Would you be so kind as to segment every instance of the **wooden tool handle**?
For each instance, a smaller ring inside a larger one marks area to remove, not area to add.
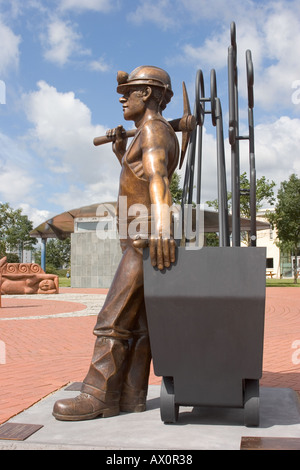
[[[93,142],[95,146],[98,146],[109,143],[110,142],[114,142],[116,138],[116,136],[115,135],[109,136],[105,135],[105,136],[96,137]],[[136,129],[132,129],[125,132],[126,137],[129,138],[134,136],[136,131]]]
[[[186,115],[181,118],[170,121],[169,122],[175,132],[191,132],[196,126],[196,118],[192,115]],[[99,146],[111,142],[115,142],[115,135],[109,136],[105,135],[105,136],[96,137],[93,142],[95,146]],[[133,137],[135,135],[136,129],[132,129],[125,132],[127,138]]]

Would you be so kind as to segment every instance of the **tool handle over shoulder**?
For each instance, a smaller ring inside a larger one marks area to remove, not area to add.
[[[110,142],[114,142],[116,137],[114,136],[116,135],[110,135],[112,136],[104,135],[106,136],[95,137],[93,142],[95,146],[98,146],[109,143]],[[125,132],[127,138],[133,137],[135,135],[136,129],[132,129]]]

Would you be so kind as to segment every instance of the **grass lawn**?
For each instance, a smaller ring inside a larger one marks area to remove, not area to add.
[[[70,277],[69,279],[65,277],[59,277],[59,286],[62,287],[70,287],[71,285],[71,281]]]
[[[298,281],[297,284],[294,284],[294,279],[271,279],[267,278],[266,281],[266,287],[300,287],[300,279],[296,280]]]
[[[297,284],[294,284],[294,279],[271,279],[267,278],[266,281],[266,287],[300,287],[300,280],[299,278]],[[59,277],[59,286],[62,287],[71,287],[71,280],[69,277],[69,279],[65,277]]]

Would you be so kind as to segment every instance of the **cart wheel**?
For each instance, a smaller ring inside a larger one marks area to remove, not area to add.
[[[174,423],[178,420],[179,406],[175,404],[174,386],[173,377],[163,377],[161,385],[160,404],[160,408],[161,418],[164,423]]]
[[[259,380],[251,379],[245,379],[244,390],[244,422],[247,427],[258,426],[259,424]]]

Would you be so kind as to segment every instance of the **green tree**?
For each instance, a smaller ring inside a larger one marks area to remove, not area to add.
[[[256,212],[263,207],[266,202],[269,205],[274,205],[275,202],[274,189],[276,182],[267,180],[265,176],[260,177],[262,178],[257,179],[256,184]],[[241,217],[249,219],[250,217],[250,183],[247,177],[247,173],[245,172],[240,175],[240,188],[241,192],[240,197],[240,211]],[[216,199],[212,201],[206,201],[207,205],[218,211],[218,200]],[[227,195],[228,199],[228,207],[230,211],[232,195],[229,191]],[[249,233],[246,233],[242,235],[244,240],[249,246]]]
[[[297,259],[299,254],[300,238],[300,179],[294,174],[292,174],[287,181],[283,181],[280,186],[277,196],[277,201],[274,213],[268,213],[268,219],[272,225],[276,226],[277,236],[279,240],[278,244],[281,249],[286,252],[293,252],[295,257],[294,270],[294,283],[297,283]]]
[[[268,205],[274,205],[275,201],[274,190],[275,182],[267,180],[265,176],[260,177],[262,178],[256,180],[256,212],[263,207],[264,203],[268,203]],[[250,187],[250,183],[247,177],[247,173],[245,172],[240,175],[240,188],[241,192],[240,199],[240,210],[241,216],[246,218],[250,218],[250,199],[249,195]],[[218,200],[216,199],[212,201],[206,201],[207,205],[218,211]],[[232,196],[231,192],[228,192],[228,206],[230,210]]]
[[[65,240],[53,239],[48,240],[46,247],[46,266],[48,271],[54,268],[54,270],[59,269],[65,266],[68,267],[70,266],[71,242],[69,237]],[[41,264],[41,253],[40,249],[35,252],[35,261],[39,264]]]
[[[176,204],[180,204],[182,199],[182,195],[183,191],[181,187],[180,189],[180,178],[179,174],[175,171],[172,176],[172,178],[170,184],[170,190],[172,197],[173,203]]]
[[[0,204],[0,255],[5,256],[8,251],[21,251],[24,249],[29,250],[33,250],[34,246],[37,242],[34,238],[30,237],[30,233],[33,228],[33,225],[26,215],[22,214],[22,209],[18,209],[14,210],[8,203]]]
[[[269,205],[274,205],[275,202],[274,189],[276,182],[267,180],[265,176],[260,177],[262,178],[257,179],[256,184],[256,211],[259,211],[263,206],[266,202]],[[241,215],[246,218],[250,218],[250,198],[247,193],[250,189],[250,184],[245,171],[240,178],[240,190],[241,188],[240,207]]]
[[[205,245],[207,246],[218,247],[219,245],[219,237],[216,233],[210,232],[212,233],[207,233],[205,237]]]
[[[0,238],[0,259],[4,257],[5,255],[6,257],[6,246],[4,240],[1,240]]]

